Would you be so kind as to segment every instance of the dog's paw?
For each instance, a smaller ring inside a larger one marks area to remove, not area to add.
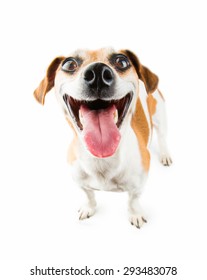
[[[169,154],[165,154],[167,155],[162,155],[160,160],[163,165],[166,166],[170,166],[172,164],[172,160]]]
[[[132,225],[140,229],[143,225],[145,223],[147,223],[147,221],[142,215],[138,214],[132,214],[129,219],[129,220],[131,224]]]
[[[92,214],[93,216],[95,212],[95,208],[93,207],[92,207],[85,205],[86,206],[82,206],[78,211],[79,215],[79,220],[83,220],[88,218],[92,216]]]

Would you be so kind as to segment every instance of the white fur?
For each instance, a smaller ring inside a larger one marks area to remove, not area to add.
[[[157,101],[156,110],[155,114],[152,117],[153,125],[155,128],[157,133],[158,139],[159,148],[160,160],[161,161],[163,165],[171,165],[172,161],[168,149],[166,141],[167,131],[166,111],[165,104],[163,103],[165,103],[157,89],[153,94],[153,96],[156,100]]]

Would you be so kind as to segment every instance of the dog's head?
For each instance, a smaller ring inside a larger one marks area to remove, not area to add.
[[[130,125],[130,121],[135,108],[139,90],[139,78],[144,82],[147,92],[151,93],[157,88],[158,80],[157,76],[141,64],[135,54],[128,50],[124,50],[117,52],[109,48],[106,48],[95,51],[79,50],[67,57],[58,57],[52,61],[47,70],[46,76],[41,82],[39,86],[34,93],[37,100],[44,105],[45,96],[48,91],[54,87],[57,96],[69,121],[79,137],[91,154],[97,157],[108,157],[113,155],[117,149],[122,135],[127,125]]]

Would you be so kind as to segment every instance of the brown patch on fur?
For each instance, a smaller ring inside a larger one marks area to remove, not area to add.
[[[95,50],[87,51],[86,54],[87,56],[86,63],[87,61],[86,66],[88,63],[97,62],[99,61],[108,65],[109,64],[108,61],[108,54],[109,54],[107,49],[97,49],[99,50]]]
[[[137,101],[135,113],[133,114],[131,122],[132,127],[136,135],[138,141],[142,159],[143,166],[146,172],[147,171],[149,170],[150,160],[150,156],[147,146],[149,138],[149,128],[148,124],[142,105],[140,100],[138,99]]]
[[[68,155],[67,160],[69,164],[72,164],[77,158],[78,141],[78,137],[76,132],[73,126],[68,118],[66,116],[66,119],[69,125],[72,129],[73,131],[74,137],[72,141],[69,146],[68,153]]]
[[[47,70],[45,78],[42,80],[38,87],[34,92],[34,96],[38,102],[44,105],[45,97],[46,93],[50,91],[53,87],[54,85],[54,81],[56,73],[56,71],[58,68],[62,60],[64,60],[64,57],[57,57],[52,61]]]
[[[90,61],[93,62],[93,61],[97,61],[98,57],[98,52],[96,51],[89,51],[88,53]]]
[[[157,100],[152,96],[154,95],[150,94],[147,96],[147,104],[150,115],[150,116],[151,126],[152,124],[152,116],[155,114],[156,110]]]

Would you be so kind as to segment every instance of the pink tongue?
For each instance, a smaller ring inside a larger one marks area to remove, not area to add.
[[[118,146],[121,137],[118,129],[114,121],[114,115],[116,107],[113,105],[105,109],[97,110],[90,110],[86,105],[81,105],[80,110],[83,119],[82,124],[83,122],[83,134],[86,145],[88,149],[94,156],[102,158],[110,156],[114,154]]]

